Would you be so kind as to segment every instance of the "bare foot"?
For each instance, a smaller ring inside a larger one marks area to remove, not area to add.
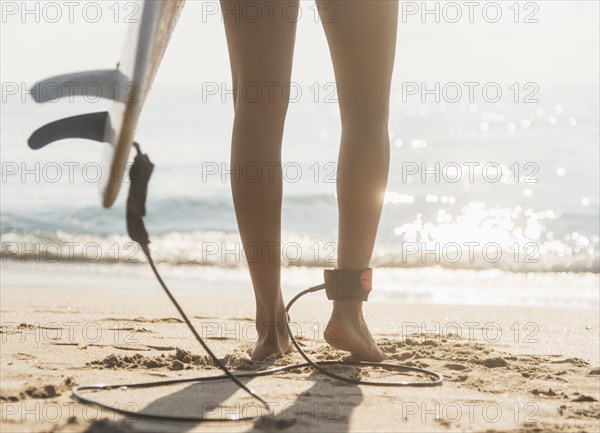
[[[334,348],[350,352],[361,360],[366,361],[378,362],[388,358],[377,345],[372,337],[362,314],[362,303],[351,301],[335,301],[331,317],[324,331],[324,338]]]
[[[284,354],[291,351],[291,346],[286,328],[283,319],[276,322],[271,322],[257,321],[256,323],[259,336],[256,344],[254,348],[250,353],[251,359],[256,360],[262,360],[267,357],[276,354]]]

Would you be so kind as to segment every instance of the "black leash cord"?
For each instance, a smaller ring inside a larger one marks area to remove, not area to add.
[[[294,336],[290,326],[289,312],[293,304],[304,295],[325,289],[324,285],[312,287],[299,293],[287,304],[284,319],[292,343],[306,362],[294,364],[253,372],[233,374],[210,349],[201,337],[161,277],[151,256],[149,246],[150,240],[143,221],[148,183],[154,167],[147,155],[142,153],[138,144],[134,143],[137,153],[130,171],[130,187],[127,202],[127,226],[130,237],[140,245],[159,283],[198,342],[224,374],[220,375],[129,384],[120,384],[108,385],[102,384],[77,386],[72,389],[72,396],[80,402],[92,405],[127,416],[153,420],[194,422],[209,421],[232,421],[255,420],[257,416],[249,415],[237,417],[219,418],[171,416],[132,411],[111,406],[83,395],[84,391],[106,391],[116,389],[135,389],[159,387],[185,383],[196,383],[229,380],[233,382],[261,405],[270,416],[273,410],[268,403],[245,385],[240,379],[266,376],[306,367],[310,367],[334,379],[351,384],[360,385],[395,387],[427,387],[441,385],[444,379],[439,373],[415,367],[378,362],[350,361],[312,361],[303,350]],[[399,372],[412,372],[424,374],[434,380],[421,382],[377,382],[352,379],[335,374],[322,367],[335,365],[376,367]]]

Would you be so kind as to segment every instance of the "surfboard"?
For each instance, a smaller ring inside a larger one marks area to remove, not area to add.
[[[147,0],[142,3],[140,20],[129,25],[124,47],[117,65],[114,69],[87,71],[51,77],[35,84],[31,91],[34,100],[39,103],[52,101],[65,95],[72,96],[81,96],[91,86],[96,89],[101,89],[98,96],[114,100],[108,111],[89,113],[63,119],[45,125],[35,131],[28,140],[29,147],[39,149],[55,141],[70,138],[79,138],[97,141],[104,143],[101,160],[102,174],[100,182],[101,203],[103,207],[110,208],[115,202],[125,175],[139,117],[184,4],[185,0],[154,1]],[[48,88],[57,90],[49,93]]]

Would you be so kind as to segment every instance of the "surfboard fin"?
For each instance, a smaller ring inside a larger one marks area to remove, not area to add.
[[[88,96],[94,98],[102,98],[107,99],[120,100],[124,97],[131,97],[133,82],[128,85],[127,79],[119,69],[106,69],[104,70],[97,70],[85,71],[60,75],[48,78],[39,82],[35,83],[30,92],[35,102],[42,103],[54,101],[59,99],[64,96],[72,97],[75,96]]]
[[[28,140],[29,147],[36,150],[42,148],[55,141],[71,138],[79,138],[103,142],[105,126],[109,112],[103,111],[75,116],[62,119],[49,123],[39,128],[32,134]]]

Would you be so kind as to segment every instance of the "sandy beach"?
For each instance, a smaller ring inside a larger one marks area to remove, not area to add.
[[[48,1],[1,1],[0,256],[0,433],[369,432],[600,433],[600,56],[600,1],[282,1]],[[285,346],[285,340],[256,347],[255,313],[263,324],[280,319],[281,304],[310,287],[321,285],[327,268],[338,269],[339,284],[326,281],[331,298],[361,300],[370,291],[363,324],[357,304],[336,306],[335,320],[347,324],[339,343],[368,359],[381,359],[369,333],[395,368],[359,364],[349,353],[333,349],[322,337],[333,307],[323,291],[300,298],[289,314],[297,345],[288,353],[252,361]],[[154,277],[156,267],[194,326],[191,331]],[[303,353],[352,381],[337,380],[304,362]],[[212,358],[193,335],[196,331],[215,354]],[[243,384],[221,377],[224,370],[233,372]],[[441,385],[421,370],[442,375]]]
[[[443,386],[423,388],[391,388],[348,385],[332,380],[307,368],[244,381],[271,404],[275,413],[268,415],[230,382],[178,385],[138,390],[117,389],[92,396],[116,407],[156,414],[195,416],[202,413],[212,417],[239,415],[257,416],[251,421],[220,423],[169,423],[128,418],[74,401],[69,390],[76,385],[100,383],[132,383],[220,374],[162,293],[153,287],[146,294],[127,291],[125,287],[109,287],[105,290],[49,290],[2,287],[2,337],[0,402],[3,432],[272,431],[401,431],[422,432],[487,431],[493,432],[598,431],[600,419],[599,321],[598,310],[540,307],[408,305],[397,302],[369,302],[366,308],[367,320],[376,339],[394,363],[429,368],[445,375]],[[252,362],[246,352],[255,337],[252,319],[254,306],[251,298],[230,297],[204,291],[196,295],[187,293],[179,298],[201,334],[228,367],[239,372],[256,370],[303,361],[297,352],[262,362]],[[348,354],[330,349],[320,337],[329,307],[323,297],[313,295],[299,302],[291,314],[302,346],[316,360],[344,359]],[[340,374],[374,380],[407,380],[408,376],[350,367],[335,367]]]

